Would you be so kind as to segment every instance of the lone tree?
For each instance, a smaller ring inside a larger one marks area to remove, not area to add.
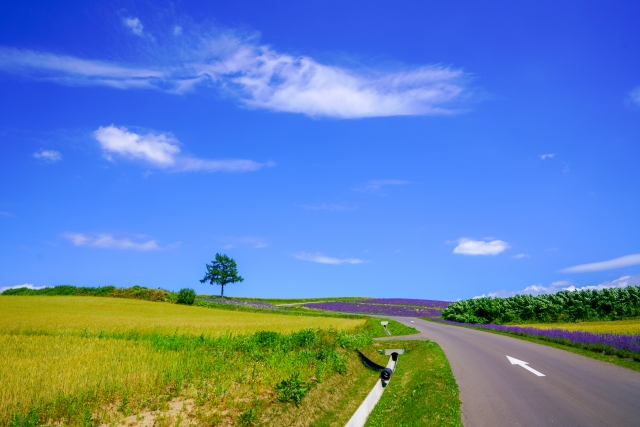
[[[237,274],[237,266],[235,260],[225,255],[217,253],[214,261],[210,264],[206,264],[207,272],[205,276],[200,282],[204,283],[208,282],[213,285],[215,283],[222,287],[221,294],[221,299],[224,295],[224,286],[230,283],[243,282],[243,278]]]

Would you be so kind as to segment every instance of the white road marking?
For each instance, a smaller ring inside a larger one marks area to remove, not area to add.
[[[513,358],[507,355],[508,356],[506,356],[511,363],[511,364],[515,364],[519,365],[538,376],[542,376],[544,377],[545,375],[534,369],[528,366],[528,362],[525,362],[515,358]]]

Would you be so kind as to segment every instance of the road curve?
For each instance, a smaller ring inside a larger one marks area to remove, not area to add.
[[[591,426],[640,426],[640,372],[634,371],[562,350],[509,337],[471,329],[435,323],[413,318],[390,317],[395,320],[418,329],[421,335],[408,336],[401,339],[428,339],[438,343],[446,354],[459,387],[462,404],[462,420],[465,427],[529,426],[533,427],[548,426],[586,427]],[[530,367],[546,375],[541,377],[509,361],[506,355],[529,363]]]

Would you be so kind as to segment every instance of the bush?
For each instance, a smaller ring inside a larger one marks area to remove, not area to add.
[[[184,288],[179,291],[176,299],[176,303],[181,304],[192,305],[195,301],[196,294],[194,290],[189,288]]]
[[[300,380],[299,373],[293,373],[290,378],[282,381],[275,386],[278,393],[278,400],[285,402],[289,402],[293,401],[297,406],[307,394],[309,390],[308,386],[305,382]]]

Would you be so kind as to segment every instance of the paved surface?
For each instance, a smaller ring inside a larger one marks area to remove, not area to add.
[[[391,317],[395,320],[418,329],[422,334],[409,336],[402,339],[427,339],[437,342],[446,354],[459,387],[462,403],[463,424],[468,427],[527,426],[535,427],[548,426],[574,426],[578,427],[597,426],[640,426],[640,372],[634,371],[558,349],[514,338],[460,327],[439,324],[411,318]],[[530,367],[546,375],[541,378],[518,365],[512,365],[506,355],[529,363]]]

